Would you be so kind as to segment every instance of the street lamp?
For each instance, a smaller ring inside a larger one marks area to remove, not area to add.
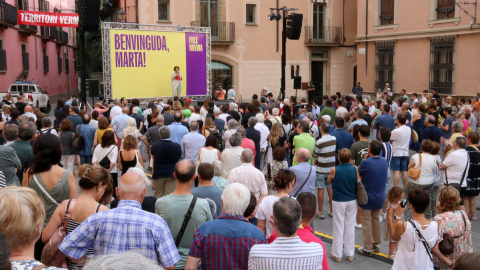
[[[117,13],[118,19],[121,22],[125,22],[126,20],[126,12],[121,8],[120,8]]]

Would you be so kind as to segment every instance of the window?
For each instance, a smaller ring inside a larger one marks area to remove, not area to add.
[[[232,67],[228,65],[221,62],[213,61],[212,62],[211,68],[212,76],[212,83],[214,87],[219,87],[217,86],[222,85],[223,89],[229,89],[232,85]]]
[[[46,52],[46,50],[44,47],[43,52],[43,59],[44,73],[48,73],[49,69],[49,58]]]
[[[58,73],[61,73],[62,71],[62,60],[60,52],[57,52],[58,69]]]
[[[437,19],[442,19],[453,18],[455,15],[455,0],[437,0],[437,5],[436,9],[437,15]]]
[[[28,0],[17,0],[17,8],[20,10],[28,10]]]
[[[452,93],[453,83],[453,74],[454,70],[453,57],[454,52],[455,36],[445,36],[441,37],[431,38],[431,50],[430,73],[430,89],[435,89],[440,94],[448,94]]]
[[[69,73],[69,63],[68,54],[66,53],[64,54],[65,68],[65,72],[68,73]]]
[[[29,69],[29,55],[27,51],[26,50],[26,45],[24,44],[21,45],[22,51],[22,63],[23,71],[28,71]]]
[[[314,3],[313,14],[313,39],[316,40],[324,40],[324,35],[325,31],[324,28],[325,8],[325,4],[319,3]]]
[[[170,1],[168,0],[158,0],[158,20],[161,21],[169,21],[169,7]]]
[[[246,4],[246,24],[256,24],[255,15],[256,17],[256,5],[254,4]]]
[[[5,71],[7,70],[6,55],[6,50],[3,49],[3,40],[0,40],[0,71]]]
[[[376,54],[375,77],[376,75],[375,84],[376,89],[384,87],[385,83],[389,83],[391,88],[393,89],[394,79],[394,55],[395,43],[391,41],[385,42],[376,42]]]
[[[380,25],[387,25],[394,24],[394,18],[395,4],[395,0],[381,0],[380,14],[379,19],[380,17]]]

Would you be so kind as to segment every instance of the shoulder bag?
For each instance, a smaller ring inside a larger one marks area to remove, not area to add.
[[[66,235],[66,230],[74,208],[75,207],[76,199],[70,199],[67,205],[67,208],[65,212],[62,224],[55,232],[46,244],[42,252],[41,261],[44,265],[53,266],[64,268],[67,268],[65,254],[61,252],[58,248],[62,242]]]
[[[110,167],[110,163],[111,165],[110,158],[109,160],[108,156],[115,147],[115,146],[114,144],[112,148],[107,154],[104,158],[102,158],[98,164],[102,167],[108,170]]]
[[[452,236],[448,233],[444,233],[442,238],[444,238],[438,243],[438,247],[440,251],[443,255],[447,256],[454,253],[455,244],[454,239],[458,238],[464,235],[467,227],[466,220],[464,215],[462,211],[459,212],[461,213],[464,223],[464,232],[461,234],[457,236]]]
[[[414,166],[409,169],[408,169],[407,173],[409,177],[415,180],[418,180],[421,174],[422,156],[423,155],[419,154],[419,169],[415,169],[415,166]]]
[[[407,220],[410,222],[414,229],[415,233],[419,239],[422,243],[431,261],[433,262],[433,257],[431,251],[431,249],[428,244],[426,240],[416,226],[413,220],[411,219]]]
[[[80,128],[80,124],[77,128],[78,133],[75,133],[72,142],[72,147],[77,151],[83,150],[85,146],[85,141],[82,135],[81,136]]]
[[[143,157],[139,157],[139,150],[135,150],[136,152],[136,158],[137,162],[135,167],[137,168],[144,169],[142,165],[141,164],[139,159]]]
[[[50,200],[57,206],[60,204],[57,200],[54,199],[41,184],[35,174],[33,174],[33,178],[39,188],[41,189],[42,193],[44,193],[49,199]]]
[[[310,166],[310,171],[307,177],[303,183],[297,191],[293,197],[297,197],[297,196],[300,192],[306,183],[307,183],[310,176],[312,172],[312,166]]]
[[[460,193],[460,190],[464,180],[466,172],[470,162],[469,156],[467,153],[467,164],[462,175],[462,177],[458,186],[458,190]],[[456,184],[450,184],[448,183],[447,170],[445,170],[446,186],[450,185],[456,188]]]
[[[186,214],[185,215],[184,220],[182,224],[181,228],[177,236],[175,243],[176,247],[178,248],[181,241],[185,232],[185,231],[194,208],[197,200],[197,196],[193,196],[191,203]]]

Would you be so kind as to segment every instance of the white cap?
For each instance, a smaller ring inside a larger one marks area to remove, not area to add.
[[[263,90],[267,90],[267,89],[266,85],[263,89]]]
[[[331,121],[331,117],[328,115],[323,115],[322,118],[324,121],[329,122]]]

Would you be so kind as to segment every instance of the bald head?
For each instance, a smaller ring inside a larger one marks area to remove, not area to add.
[[[242,163],[252,163],[253,161],[254,155],[252,150],[250,149],[244,149],[241,155],[241,159]]]
[[[297,162],[299,163],[304,162],[308,162],[311,154],[309,150],[305,148],[300,148],[297,152],[296,154],[297,158]]]
[[[190,123],[190,130],[193,132],[198,131],[198,129],[199,127],[197,122],[193,121],[194,122]]]
[[[116,190],[117,197],[121,200],[135,200],[142,203],[146,193],[146,184],[143,178],[138,174],[134,172],[128,172],[124,173],[120,179],[119,184]]]
[[[156,119],[156,123],[162,125],[164,124],[164,116],[160,114],[159,114]]]
[[[174,177],[174,178],[178,180],[179,183],[187,183],[194,180],[195,178],[195,172],[196,170],[195,165],[191,160],[187,159],[185,159],[178,161],[175,166]]]
[[[123,115],[124,114],[128,114],[129,112],[129,108],[128,107],[124,107],[122,110]]]
[[[33,109],[32,106],[28,106],[30,105],[26,106],[24,110],[25,112],[29,112],[33,113]]]

